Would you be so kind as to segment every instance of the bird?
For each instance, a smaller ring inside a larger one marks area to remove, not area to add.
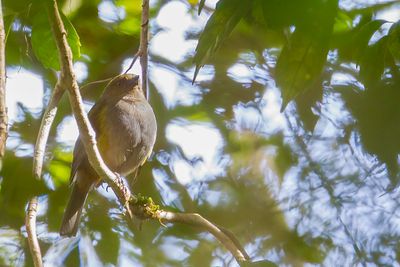
[[[116,174],[125,177],[131,174],[135,177],[139,169],[146,161],[151,154],[156,139],[157,129],[156,119],[152,108],[146,99],[139,84],[139,76],[132,74],[122,74],[112,79],[106,87],[98,100],[88,113],[89,120],[96,134],[96,140],[99,151],[106,165]],[[79,135],[73,151],[73,159],[71,167],[70,180],[72,191],[64,214],[59,232],[61,236],[76,236],[78,230],[83,207],[90,191],[101,184],[102,180],[91,166]]]

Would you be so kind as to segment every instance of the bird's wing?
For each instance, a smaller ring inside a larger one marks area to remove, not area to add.
[[[79,136],[75,144],[73,154],[73,160],[71,168],[70,181],[72,185],[75,181],[75,176],[78,169],[81,164],[89,164],[86,152],[82,143]],[[93,128],[96,133],[96,139],[101,133],[101,129],[100,125],[101,125],[103,116],[101,116],[104,111],[104,106],[101,98],[100,101],[94,105],[88,114],[89,120]]]

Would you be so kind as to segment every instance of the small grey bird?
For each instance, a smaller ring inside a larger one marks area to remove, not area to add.
[[[89,112],[89,119],[96,134],[97,145],[104,161],[111,170],[123,176],[126,176],[132,173],[136,175],[139,167],[143,165],[151,153],[156,139],[157,126],[154,113],[150,105],[147,101],[139,85],[139,76],[130,74],[126,74],[115,77],[106,87],[102,95]],[[60,230],[60,235],[65,236],[75,236],[77,232],[83,207],[88,194],[90,190],[101,183],[101,179],[90,165],[83,145],[78,137],[74,148],[70,179],[73,188],[62,222]]]

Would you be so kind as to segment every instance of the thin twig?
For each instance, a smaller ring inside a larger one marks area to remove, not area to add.
[[[8,120],[6,102],[6,85],[5,87],[6,80],[6,76],[5,53],[5,38],[6,38],[5,34],[3,17],[2,6],[2,1],[0,0],[0,161],[3,157],[5,152],[6,141],[8,134]]]
[[[139,47],[140,55],[140,61],[142,73],[142,89],[144,94],[147,99],[148,97],[148,85],[147,87],[148,81],[148,36],[149,14],[149,0],[143,0],[142,5],[141,29],[140,44],[140,49]]]
[[[85,84],[80,87],[81,92],[82,90],[83,89],[89,86],[102,83],[111,81],[114,78],[106,78],[108,79],[104,79],[91,82]]]
[[[239,264],[250,261],[250,258],[233,233],[226,229],[218,226],[209,221],[197,213],[170,212],[159,208],[159,206],[155,204],[151,198],[142,197],[138,197],[138,202],[129,204],[131,204],[130,210],[131,209],[136,218],[143,220],[151,219],[159,221],[162,225],[166,225],[163,223],[181,223],[197,227],[212,234],[234,257]]]
[[[125,72],[123,73],[125,74],[131,69],[140,55],[140,50],[138,50],[134,56],[129,66]]]
[[[38,179],[42,178],[41,177],[43,164],[46,145],[51,127],[57,112],[58,104],[61,98],[64,93],[64,89],[57,83],[54,89],[49,103],[44,113],[41,123],[38,135],[36,142],[34,151],[33,164],[33,170],[34,176]]]
[[[142,84],[141,88],[147,100],[148,98],[148,36],[149,14],[149,0],[143,0],[142,5],[141,29],[140,42],[139,48],[132,60],[129,66],[125,72],[125,74],[132,68],[139,56],[140,60],[142,75]]]
[[[198,227],[212,234],[215,238],[219,240],[222,245],[224,245],[227,250],[229,250],[239,264],[240,263],[245,262],[249,260],[249,256],[244,249],[233,236],[230,232],[225,229],[219,227],[209,221],[203,217],[199,214],[195,213],[178,213],[160,210],[156,212],[157,219],[158,219],[163,223],[182,223]]]
[[[36,218],[38,203],[37,197],[34,197],[29,201],[28,208],[25,220],[25,224],[28,237],[28,242],[31,253],[33,260],[33,262],[35,267],[43,267],[41,252],[39,244],[37,237],[36,228]]]

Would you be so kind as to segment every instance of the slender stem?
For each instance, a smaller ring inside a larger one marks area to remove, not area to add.
[[[158,210],[156,214],[157,219],[164,223],[182,223],[198,227],[212,234],[215,238],[219,240],[222,245],[224,245],[227,250],[229,250],[239,264],[240,263],[245,262],[249,260],[249,257],[245,250],[240,245],[230,232],[217,226],[206,219],[199,214],[195,213],[178,213],[161,210]]]
[[[5,38],[6,38],[5,34],[3,16],[2,5],[2,1],[0,0],[0,161],[3,157],[5,152],[6,141],[8,134],[8,120],[6,102],[6,76],[5,53]]]
[[[140,52],[140,61],[142,72],[142,89],[146,98],[148,98],[148,37],[149,15],[149,0],[143,0],[142,5],[141,29],[140,44],[139,50]]]
[[[140,61],[142,73],[142,81],[141,88],[147,100],[148,98],[148,37],[149,15],[149,0],[143,0],[142,5],[141,29],[139,49],[134,56],[129,66],[125,72],[126,73],[132,68],[138,57],[140,57]]]
[[[38,202],[37,197],[33,197],[30,201],[28,205],[28,208],[25,220],[25,224],[28,237],[28,242],[31,253],[33,260],[33,262],[35,267],[43,267],[41,252],[39,244],[37,237],[36,228],[36,213],[37,215]]]
[[[54,89],[49,103],[44,113],[41,123],[38,135],[35,146],[33,161],[33,170],[34,176],[38,179],[40,179],[42,172],[45,150],[50,130],[57,112],[59,102],[61,98],[64,93],[64,89],[57,83]]]

